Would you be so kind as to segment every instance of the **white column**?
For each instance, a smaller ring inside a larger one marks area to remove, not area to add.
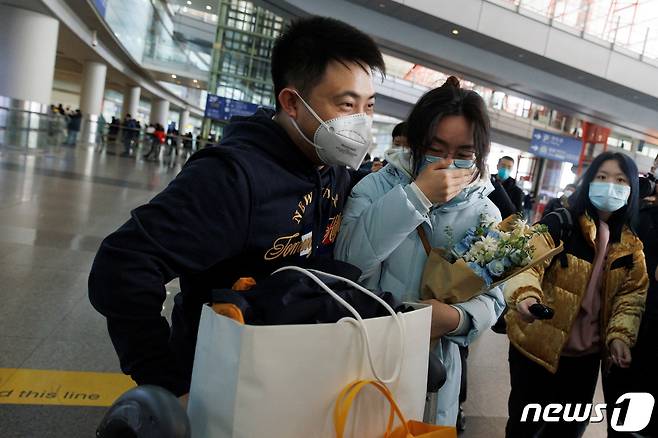
[[[189,122],[189,110],[184,108],[184,109],[180,111],[179,118],[178,131],[179,129],[179,139],[178,143],[179,147],[182,146],[182,141],[181,137],[184,136],[187,131],[186,126]]]
[[[104,94],[106,73],[107,69],[106,65],[101,63],[90,61],[85,61],[83,69],[83,76],[80,97],[80,109],[83,115],[82,130],[80,141],[84,144],[95,144],[97,140],[98,126],[97,121],[102,109]]]
[[[179,119],[179,123],[178,130],[180,131],[181,135],[185,133],[187,131],[186,126],[189,122],[189,116],[190,114],[188,109],[184,109],[180,111]]]
[[[162,125],[166,130],[169,110],[169,101],[162,99],[156,99],[152,101],[151,106],[150,122],[154,124],[158,123]]]
[[[0,95],[18,100],[50,104],[58,36],[58,20],[38,13],[0,3]]]
[[[122,118],[125,118],[129,113],[133,118],[137,118],[137,114],[139,105],[141,90],[140,86],[131,86],[125,88],[123,99]]]

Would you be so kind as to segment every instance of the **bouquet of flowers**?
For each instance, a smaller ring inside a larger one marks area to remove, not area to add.
[[[532,226],[515,214],[497,224],[488,215],[481,215],[479,225],[468,230],[466,235],[454,245],[451,228],[445,229],[451,246],[445,250],[437,248],[432,249],[425,268],[421,284],[421,295],[423,299],[434,298],[449,304],[467,301],[473,297],[497,286],[513,276],[549,259],[562,250],[562,245],[556,247],[545,225],[539,224]]]

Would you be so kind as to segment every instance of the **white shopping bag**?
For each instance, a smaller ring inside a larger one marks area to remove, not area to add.
[[[343,279],[384,304],[392,315],[363,321],[353,308],[330,290],[313,273],[298,267],[285,267],[302,272],[311,277],[336,299],[348,308],[355,318],[347,318],[333,324],[266,326],[244,325],[216,313],[208,306],[203,307],[197,341],[188,410],[193,438],[259,438],[334,437],[333,410],[336,397],[347,384],[358,379],[377,379],[387,384],[404,414],[411,419],[422,419],[425,400],[429,354],[431,311],[429,306],[416,304],[414,311],[397,314],[380,298],[351,281]],[[363,394],[354,407],[346,431],[352,431],[347,436],[363,438],[382,436],[388,417],[388,406],[379,394],[372,390]],[[340,278],[313,270],[320,276]]]

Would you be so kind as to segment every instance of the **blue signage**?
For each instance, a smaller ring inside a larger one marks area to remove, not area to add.
[[[576,138],[549,132],[534,128],[533,132],[529,152],[535,155],[553,160],[569,162],[576,164],[578,163],[582,147],[582,141]]]
[[[106,12],[106,6],[107,0],[94,0],[93,2],[101,17],[104,17]]]
[[[204,116],[211,119],[219,121],[227,121],[234,116],[248,116],[254,114],[260,105],[247,102],[226,98],[211,94],[208,94],[207,99]]]

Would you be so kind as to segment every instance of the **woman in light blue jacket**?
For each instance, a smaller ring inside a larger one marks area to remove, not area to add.
[[[429,91],[417,103],[407,119],[409,148],[386,156],[389,164],[383,169],[366,177],[354,188],[346,205],[335,252],[336,258],[352,263],[362,270],[361,282],[366,286],[391,292],[404,301],[418,301],[420,297],[420,283],[427,256],[417,229],[422,226],[432,247],[447,247],[450,233],[454,242],[458,242],[470,227],[478,225],[481,214],[487,214],[499,222],[501,214],[487,196],[492,190],[485,164],[489,148],[489,120],[484,103],[477,93],[459,88],[459,81],[452,76],[442,87]],[[497,320],[504,307],[504,299],[499,287],[463,303],[448,305],[435,300],[428,301],[433,307],[431,338],[439,341],[434,350],[446,367],[448,379],[439,394],[437,424],[455,426],[459,407],[461,364],[458,346],[466,346]]]

